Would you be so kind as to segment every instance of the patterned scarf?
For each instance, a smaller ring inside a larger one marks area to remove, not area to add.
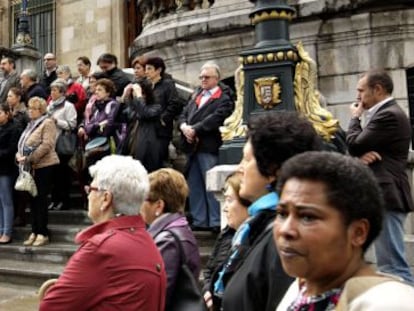
[[[239,259],[241,246],[248,244],[251,226],[250,225],[261,212],[268,210],[275,211],[279,200],[279,198],[276,192],[271,192],[256,200],[248,209],[248,213],[250,217],[239,227],[232,240],[232,246],[230,252],[231,255],[228,258],[222,269],[218,274],[218,278],[214,285],[214,294],[218,297],[222,297],[224,292],[224,285],[223,278],[226,273],[232,265],[235,262]]]
[[[307,296],[306,293],[307,288],[303,285],[298,296],[291,304],[286,311],[334,311],[339,299],[342,292],[342,288],[336,288],[328,291],[319,295],[313,296]]]

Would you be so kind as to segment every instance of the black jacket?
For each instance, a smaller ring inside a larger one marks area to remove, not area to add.
[[[275,211],[266,211],[261,213],[255,222],[251,224],[249,239],[250,245],[247,249],[243,251],[243,256],[235,268],[232,276],[227,278],[227,282],[222,300],[222,310],[227,311],[237,310],[238,311],[274,311],[293,280],[284,271],[273,240],[272,227],[275,215]]]
[[[38,97],[42,98],[46,100],[48,96],[48,95],[45,90],[45,89],[42,85],[38,83],[34,83],[26,90],[25,95],[25,102],[26,106],[28,105],[28,101],[33,97]]]
[[[17,146],[19,137],[19,133],[12,119],[9,122],[4,125],[0,125],[0,175],[15,175],[17,172],[17,166],[15,162],[15,155],[17,151]]]
[[[196,103],[196,99],[203,90],[199,87],[194,93],[186,107],[184,109],[178,120],[178,128],[184,123],[193,126],[197,138],[194,143],[189,144],[182,133],[181,138],[181,146],[184,152],[188,153],[199,152],[218,154],[219,149],[222,144],[221,134],[218,128],[223,125],[224,121],[233,111],[234,107],[234,103],[226,92],[221,89],[221,93],[216,96],[211,96],[207,102],[201,107],[199,109]]]
[[[40,81],[39,81],[42,86],[47,94],[48,97],[50,94],[50,84],[56,80],[57,79],[57,75],[56,70],[53,70],[48,77],[45,71],[43,72],[41,78],[40,76]]]
[[[230,248],[231,250],[232,239],[235,233],[235,230],[227,226],[221,232],[217,238],[212,251],[207,262],[205,270],[203,272],[204,279],[203,282],[203,293],[210,290],[214,284],[211,284],[212,275],[218,272],[217,269],[221,268],[224,262],[227,258],[229,254]]]
[[[183,104],[179,97],[173,79],[163,78],[155,84],[153,90],[155,101],[157,104],[161,105],[162,111],[157,127],[157,133],[158,137],[166,138],[171,139],[173,135],[173,124],[174,120],[179,116],[183,108]]]
[[[130,83],[131,83],[131,80],[127,74],[120,69],[116,67],[106,72],[105,73],[106,77],[112,81],[115,85],[116,89],[115,96],[122,96],[125,87]]]

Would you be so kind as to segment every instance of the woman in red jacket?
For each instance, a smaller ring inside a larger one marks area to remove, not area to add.
[[[95,224],[76,235],[76,242],[81,245],[70,260],[61,276],[47,292],[41,302],[39,310],[43,311],[64,310],[86,310],[163,311],[164,307],[166,284],[166,278],[163,260],[150,235],[146,232],[145,223],[139,214],[141,206],[149,191],[148,175],[140,162],[129,157],[114,155],[105,157],[89,168],[93,180],[89,186],[85,186],[85,190],[88,194],[88,215]]]

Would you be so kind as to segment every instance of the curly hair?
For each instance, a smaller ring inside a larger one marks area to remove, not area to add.
[[[321,150],[321,140],[314,129],[312,125],[308,120],[294,112],[280,111],[273,111],[262,114],[252,116],[249,121],[247,137],[251,144],[260,174],[266,177],[275,176],[284,161],[295,155],[306,151],[317,150]]]
[[[348,226],[352,221],[360,219],[366,219],[370,223],[369,232],[366,240],[362,247],[364,253],[378,235],[381,229],[384,210],[384,203],[381,190],[375,177],[370,169],[360,161],[351,157],[336,153],[324,151],[317,152],[307,152],[293,157],[285,162],[282,168],[279,176],[277,189],[282,192],[284,186],[289,179],[296,178],[300,180],[305,180],[319,182],[323,183],[325,187],[325,194],[329,204],[340,212],[345,225]]]
[[[103,87],[104,88],[106,92],[110,94],[110,97],[113,97],[115,94],[116,89],[115,85],[112,80],[106,78],[102,78],[98,80],[97,79],[95,86],[97,87],[98,85]]]

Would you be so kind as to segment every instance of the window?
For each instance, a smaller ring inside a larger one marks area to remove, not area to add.
[[[55,15],[56,7],[56,0],[30,0],[27,5],[29,26],[29,29],[33,44],[42,55],[48,52],[52,52],[55,53],[56,49],[56,19]],[[10,29],[14,30],[10,34],[10,42],[15,42],[16,36],[17,34],[18,20],[21,9],[21,0],[12,2],[14,3],[11,7],[11,17],[10,19],[12,24]],[[43,68],[43,62],[38,62],[40,72]]]

